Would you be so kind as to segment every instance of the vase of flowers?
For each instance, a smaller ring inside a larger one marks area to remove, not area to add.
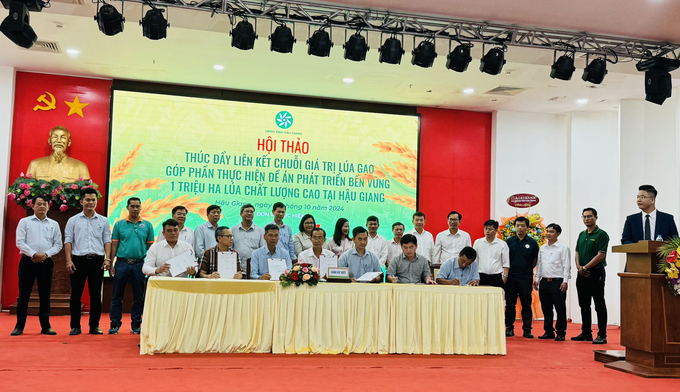
[[[680,238],[676,236],[667,241],[658,249],[659,251],[660,261],[658,265],[658,272],[665,275],[668,289],[676,296],[680,296],[680,280],[679,276],[680,268]]]
[[[9,200],[14,201],[19,205],[26,209],[32,209],[32,199],[37,196],[46,196],[50,202],[50,207],[57,206],[62,213],[71,207],[81,208],[80,199],[80,193],[82,189],[89,188],[97,189],[98,185],[93,182],[90,179],[86,180],[82,178],[72,183],[62,183],[56,180],[38,180],[29,174],[25,175],[22,173],[9,188],[8,196]],[[101,197],[100,191],[97,191],[98,197]]]
[[[295,264],[290,270],[287,270],[281,275],[279,279],[283,287],[287,287],[292,285],[299,286],[303,284],[306,284],[310,286],[316,286],[319,279],[318,269],[312,265],[307,263]]]

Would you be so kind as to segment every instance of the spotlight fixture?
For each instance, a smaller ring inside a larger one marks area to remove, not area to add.
[[[249,50],[253,49],[255,40],[258,38],[255,32],[253,25],[245,18],[237,24],[229,33],[232,37],[231,46],[243,50]]]
[[[403,49],[403,45],[402,41],[397,38],[396,34],[393,33],[391,37],[385,40],[383,44],[378,50],[380,54],[379,57],[379,63],[400,64],[402,56],[405,52]],[[382,40],[382,32],[381,34],[381,42]]]
[[[124,29],[124,25],[125,19],[121,13],[113,6],[103,2],[104,5],[98,8],[97,15],[93,18],[98,22],[99,30],[107,36],[112,36],[122,32]],[[124,9],[124,1],[123,3],[122,10]]]
[[[447,57],[446,68],[461,73],[466,71],[472,59],[470,51],[473,46],[471,43],[461,43],[452,50]],[[450,51],[451,41],[449,41],[449,49]]]
[[[20,1],[12,1],[9,5],[9,15],[4,19],[0,25],[0,31],[9,39],[14,43],[19,46],[27,49],[32,47],[37,39],[37,36],[30,24],[29,8],[39,12],[42,8],[42,5],[36,2],[31,3]]]
[[[558,79],[567,81],[570,80],[575,70],[574,61],[574,51],[567,51],[564,55],[560,56],[556,61],[556,52],[554,52],[554,62],[551,67],[550,77],[554,79]]]
[[[674,70],[680,67],[680,60],[656,56],[650,59],[639,62],[636,66],[638,71],[645,71],[645,86],[646,100],[655,104],[662,105],[666,98],[671,97],[672,84],[671,77],[669,72]]]
[[[313,55],[319,57],[329,57],[331,49],[333,45],[329,32],[325,31],[325,27],[321,27],[319,30],[315,31],[307,41],[308,47],[308,55]],[[308,24],[308,32],[310,28]]]
[[[434,38],[428,38],[428,39],[421,41],[417,47],[413,49],[412,54],[412,64],[425,68],[432,67],[434,61],[437,55],[435,48]],[[414,37],[414,47],[415,45],[415,35]]]
[[[500,47],[495,47],[491,49],[484,55],[480,61],[480,71],[492,75],[497,75],[502,71],[503,66],[506,62],[504,58],[504,52],[508,48],[504,45]]]
[[[359,29],[349,38],[343,46],[345,50],[344,54],[344,58],[354,61],[364,61],[366,56],[367,51],[370,49],[367,42],[366,38],[362,35],[360,29]],[[345,33],[346,36],[346,30]]]
[[[270,42],[271,40],[270,50],[275,51],[281,53],[292,53],[293,49],[293,45],[296,41],[293,34],[291,29],[284,24],[280,24],[269,37]]]
[[[583,80],[594,84],[601,84],[605,76],[608,72],[606,68],[606,58],[597,58],[587,64],[582,77]]]
[[[166,38],[169,25],[163,15],[163,9],[151,8],[153,9],[148,10],[144,18],[139,22],[143,29],[143,36],[153,40],[157,40]]]

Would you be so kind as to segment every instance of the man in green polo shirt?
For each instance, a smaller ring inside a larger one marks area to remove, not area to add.
[[[607,312],[605,300],[605,277],[606,255],[608,248],[609,237],[606,232],[599,228],[596,223],[598,218],[596,210],[592,208],[584,208],[582,215],[583,221],[587,229],[580,233],[577,242],[575,252],[575,261],[578,272],[576,283],[579,305],[581,309],[582,323],[582,333],[570,339],[576,341],[591,341],[595,344],[606,344]],[[593,342],[591,324],[591,298],[594,303],[598,321],[598,335]]]
[[[112,254],[118,258],[111,268],[111,274],[113,278],[113,291],[110,312],[110,328],[107,334],[117,334],[122,324],[122,309],[123,299],[128,281],[130,281],[133,291],[133,303],[131,311],[131,334],[140,334],[146,282],[145,276],[142,269],[148,248],[154,243],[154,229],[151,223],[140,218],[141,208],[141,202],[139,198],[133,197],[127,200],[128,217],[124,220],[117,221],[114,225],[112,233]]]

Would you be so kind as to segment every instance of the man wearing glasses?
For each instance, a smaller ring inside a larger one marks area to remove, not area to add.
[[[217,244],[216,246],[205,251],[200,264],[199,277],[202,278],[214,279],[225,278],[241,279],[242,275],[240,265],[238,261],[238,255],[236,252],[236,274],[232,277],[227,276],[221,277],[218,271],[218,266],[219,252],[234,252],[233,247],[233,240],[234,236],[229,228],[223,226],[216,228],[216,236]]]
[[[141,202],[139,198],[133,197],[127,200],[128,217],[124,220],[118,220],[114,225],[112,233],[112,254],[116,256],[115,264],[112,265],[110,272],[113,277],[113,289],[110,312],[110,327],[108,334],[116,335],[122,324],[123,300],[128,280],[131,284],[133,293],[133,303],[131,311],[131,334],[140,334],[144,302],[146,281],[142,268],[148,249],[154,242],[154,229],[151,223],[142,219],[140,215],[141,209]]]
[[[185,225],[188,213],[187,208],[181,205],[177,205],[172,210],[172,219],[178,222],[179,234],[179,240],[189,243],[193,246],[194,242],[194,231],[190,228]],[[157,243],[165,240],[162,230],[158,236]]]
[[[574,341],[591,341],[595,344],[607,344],[607,310],[605,300],[605,278],[606,254],[608,247],[609,237],[606,232],[600,229],[596,224],[598,217],[595,208],[584,208],[582,215],[583,221],[587,229],[580,233],[577,242],[575,252],[575,261],[578,272],[576,283],[579,305],[581,309],[582,323],[582,333],[570,339]],[[591,326],[592,322],[591,307],[591,298],[594,303],[598,321],[598,337],[593,341]]]
[[[672,215],[656,210],[655,205],[655,200],[657,195],[657,191],[652,185],[641,185],[637,197],[637,205],[641,212],[630,215],[626,218],[621,240],[622,244],[636,243],[642,240],[651,241],[660,238],[665,241],[675,236],[678,236],[678,231]]]

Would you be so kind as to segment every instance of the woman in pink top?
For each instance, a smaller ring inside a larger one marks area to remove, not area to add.
[[[345,252],[352,249],[353,245],[352,238],[348,237],[349,231],[349,221],[344,218],[340,218],[336,223],[334,233],[325,246],[328,250],[332,251],[335,255],[339,257]]]

